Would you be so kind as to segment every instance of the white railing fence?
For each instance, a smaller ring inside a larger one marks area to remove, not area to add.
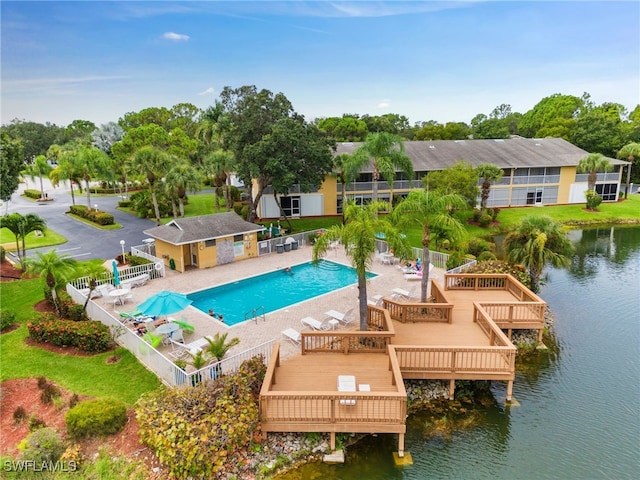
[[[206,375],[208,379],[214,379],[221,373],[230,373],[236,371],[242,362],[257,355],[262,355],[265,363],[269,362],[272,346],[275,339],[206,367],[197,372],[187,373],[176,365],[172,361],[146,342],[133,331],[124,325],[120,320],[115,318],[101,306],[90,300],[87,305],[87,316],[93,320],[100,321],[112,330],[122,332],[115,339],[117,343],[128,350],[148,369],[157,375],[163,383],[170,386],[193,385],[198,382],[190,380],[194,375],[200,373],[202,378]],[[77,304],[84,304],[86,298],[73,284],[67,284],[67,292]],[[211,374],[209,369],[215,369],[216,375]]]
[[[145,254],[146,258],[154,263],[133,266],[122,269],[118,272],[120,281],[123,282],[145,274],[149,275],[149,279],[163,278],[166,274],[165,266],[162,260],[152,256]],[[79,290],[89,288],[89,284],[91,280],[91,276],[87,276],[77,278],[70,283]],[[113,272],[105,272],[97,278],[97,284],[114,284],[114,277]]]

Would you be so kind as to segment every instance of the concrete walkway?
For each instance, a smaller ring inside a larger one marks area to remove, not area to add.
[[[185,317],[196,329],[195,333],[185,337],[185,341],[189,342],[207,335],[229,332],[228,338],[239,337],[240,343],[230,351],[227,356],[243,351],[273,339],[281,340],[281,357],[286,358],[299,353],[299,346],[294,345],[283,337],[281,332],[287,328],[302,330],[301,318],[311,316],[319,320],[326,318],[324,312],[332,309],[344,312],[353,307],[356,319],[350,328],[359,329],[358,316],[358,287],[354,285],[296,304],[266,315],[266,321],[248,321],[232,326],[226,325],[191,306],[172,317],[178,318]],[[248,277],[284,269],[289,266],[312,260],[312,246],[306,246],[294,251],[279,254],[275,253],[234,263],[201,270],[190,270],[184,273],[167,270],[167,278],[150,281],[144,286],[133,289],[134,299],[117,309],[132,310],[150,296],[162,290],[169,290],[182,293],[189,293]],[[397,266],[374,262],[370,270],[379,275],[367,281],[367,296],[370,298],[375,295],[391,296],[393,289],[397,287],[410,291],[413,287],[420,288],[420,282],[404,280],[402,272]],[[351,265],[350,259],[345,254],[342,247],[328,253],[326,259],[347,265]],[[429,278],[443,279],[443,271],[434,267]],[[104,304],[107,311],[114,312],[111,303],[105,299],[95,299],[99,303]],[[244,312],[254,307],[240,304],[235,307]]]

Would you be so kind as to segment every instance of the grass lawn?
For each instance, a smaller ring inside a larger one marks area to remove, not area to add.
[[[523,218],[530,215],[545,215],[551,217],[555,222],[570,226],[582,226],[592,224],[602,224],[631,223],[640,221],[640,195],[634,194],[629,196],[627,200],[611,203],[602,203],[595,212],[587,211],[584,203],[580,204],[553,206],[506,208],[502,209],[497,217],[501,225],[501,230],[508,231]]]
[[[50,229],[47,229],[44,236],[36,236],[34,231],[26,236],[26,248],[29,249],[62,244],[67,242],[67,239]],[[15,251],[16,247],[15,236],[7,228],[2,228],[0,231],[0,244],[2,244],[7,251]]]
[[[55,354],[39,348],[26,345],[24,340],[28,335],[26,324],[31,318],[34,312],[32,306],[44,298],[42,286],[39,279],[32,279],[13,282],[0,282],[0,298],[2,298],[2,308],[17,313],[16,321],[22,324],[20,328],[12,332],[0,335],[0,363],[2,367],[0,374],[0,380],[19,378],[44,376],[54,381],[71,392],[101,398],[113,397],[121,400],[130,405],[134,404],[142,393],[154,389],[160,385],[158,378],[139,363],[135,357],[125,349],[118,349],[121,359],[115,364],[106,364],[107,358],[113,355],[113,351],[86,357]]]

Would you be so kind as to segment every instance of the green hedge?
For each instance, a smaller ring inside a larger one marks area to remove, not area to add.
[[[100,210],[90,209],[86,206],[82,205],[72,205],[70,208],[70,212],[73,214],[88,220],[99,225],[113,225],[115,222],[114,216],[111,214]]]
[[[115,434],[123,428],[127,421],[127,411],[126,406],[123,402],[112,399],[98,399],[79,403],[68,411],[65,416],[65,420],[68,434],[75,439]]]
[[[42,198],[41,197],[42,193],[40,190],[26,189],[25,188],[24,195],[29,198],[36,199]]]
[[[86,352],[93,353],[103,352],[109,349],[112,345],[112,341],[110,332],[107,326],[98,321],[87,321],[79,322],[57,319],[53,314],[38,314],[34,319],[27,324],[30,338],[36,342],[43,343],[48,343],[58,346],[72,346]]]
[[[89,320],[83,305],[75,303],[72,299],[69,294],[64,291],[57,292],[58,298],[58,306],[60,310],[60,317],[66,319],[77,321],[85,321]],[[51,292],[48,288],[44,288],[44,296],[50,306],[55,308],[51,294]]]

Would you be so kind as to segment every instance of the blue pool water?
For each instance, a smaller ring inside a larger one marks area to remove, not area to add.
[[[317,266],[310,262],[290,267],[291,271],[280,270],[188,294],[188,298],[193,301],[192,306],[206,313],[211,309],[217,314],[222,314],[226,325],[232,325],[245,321],[245,313],[252,319],[251,310],[264,308],[265,314],[333,291],[357,283],[356,271],[351,267],[322,259]],[[367,273],[367,278],[373,278],[377,274]]]

